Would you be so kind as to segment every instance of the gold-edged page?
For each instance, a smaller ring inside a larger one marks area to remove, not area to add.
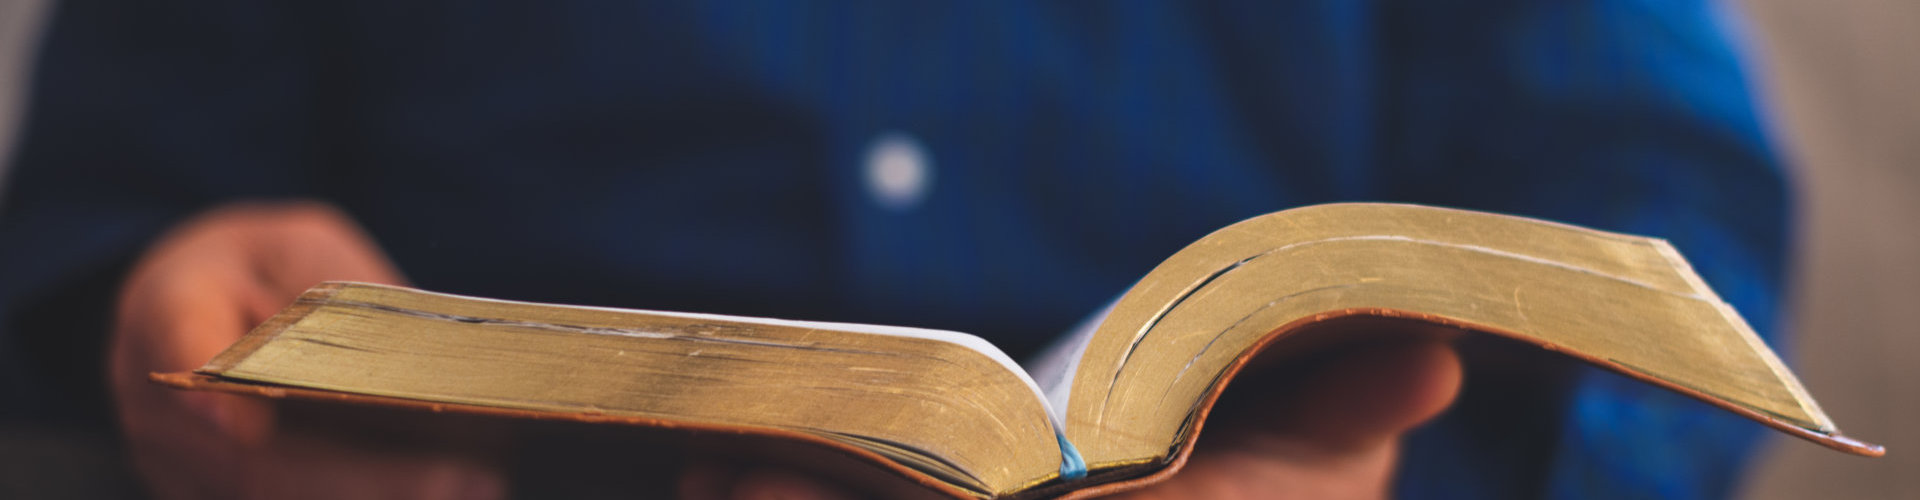
[[[877,327],[546,305],[461,297],[379,285],[345,284],[330,296],[320,295],[307,314],[262,341],[236,344],[253,348],[243,356],[224,355],[204,370],[225,378],[379,396],[518,409],[635,416],[714,425],[760,427],[809,433],[867,448],[966,489],[990,495],[1010,491],[1057,475],[1060,459],[1053,428],[1031,381],[975,348],[932,338],[874,333]]]
[[[1505,332],[1683,388],[1791,426],[1838,438],[1835,427],[1744,321],[1708,289],[1664,241],[1515,217],[1412,205],[1342,204],[1301,208],[1250,219],[1205,237],[1161,264],[1121,299],[1086,349],[1065,411],[1067,435],[1095,469],[1164,461],[1175,447],[1195,405],[1236,358],[1266,335],[1289,322],[1331,312],[1360,309],[1408,311]]]

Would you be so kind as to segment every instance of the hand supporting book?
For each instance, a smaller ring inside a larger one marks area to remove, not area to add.
[[[315,203],[235,204],[191,218],[160,238],[137,264],[122,289],[109,351],[109,380],[132,463],[155,499],[241,498],[389,498],[446,499],[500,497],[506,491],[495,461],[468,448],[498,431],[448,425],[444,417],[419,428],[448,434],[434,441],[448,446],[418,446],[401,453],[339,438],[339,434],[306,433],[271,401],[215,393],[172,391],[149,383],[148,372],[187,370],[199,366],[317,282],[332,279],[398,284],[405,280],[358,227],[337,210]]]

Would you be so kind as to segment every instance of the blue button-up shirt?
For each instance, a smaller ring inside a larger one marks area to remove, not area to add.
[[[1671,239],[1764,336],[1775,338],[1788,204],[1783,175],[1756,116],[1727,18],[1706,2],[1669,0],[1416,2],[1328,0],[1292,2],[975,2],[931,5],[905,2],[233,2],[229,3],[62,2],[43,46],[25,135],[0,213],[0,365],[11,418],[57,419],[105,412],[58,395],[96,372],[101,332],[107,305],[122,268],[160,230],[195,210],[239,198],[318,197],[340,204],[364,224],[418,287],[515,299],[937,327],[981,334],[1017,354],[1035,348],[1123,290],[1162,258],[1209,231],[1252,215],[1339,200],[1392,200],[1507,212]],[[1678,396],[1529,351],[1540,366],[1476,363],[1457,408],[1409,439],[1395,491],[1407,498],[1721,497],[1731,488],[1759,427]],[[1465,346],[1470,357],[1508,358],[1511,345]]]

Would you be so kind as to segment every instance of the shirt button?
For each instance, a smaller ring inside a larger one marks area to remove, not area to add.
[[[902,212],[913,209],[923,201],[933,181],[932,165],[921,144],[910,135],[895,130],[878,135],[871,143],[867,151],[864,176],[867,192],[877,205],[885,209]]]

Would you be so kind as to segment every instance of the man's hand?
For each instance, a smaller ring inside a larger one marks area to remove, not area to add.
[[[263,322],[309,287],[327,279],[399,284],[403,279],[374,243],[343,213],[318,203],[234,204],[202,214],[170,230],[143,255],[121,288],[108,362],[110,386],[135,467],[157,499],[250,498],[395,498],[418,499],[495,498],[504,496],[503,479],[493,467],[463,454],[410,450],[371,450],[346,439],[320,438],[289,430],[271,403],[224,394],[170,390],[148,382],[148,373],[189,370],[201,366],[255,325]]]
[[[1401,435],[1442,412],[1455,398],[1463,378],[1459,359],[1450,346],[1440,340],[1410,340],[1403,343],[1348,352],[1304,380],[1299,395],[1260,402],[1259,408],[1236,415],[1221,415],[1208,425],[1187,466],[1166,482],[1117,497],[1128,500],[1169,499],[1381,499],[1389,495]]]
[[[1357,349],[1330,360],[1302,380],[1291,381],[1301,389],[1297,394],[1265,400],[1234,414],[1214,414],[1187,465],[1166,482],[1113,497],[1128,500],[1167,499],[1380,499],[1388,495],[1401,435],[1442,412],[1456,397],[1462,377],[1460,362],[1452,348],[1441,340],[1409,339],[1394,344]],[[681,481],[681,497],[688,500],[858,499],[848,490],[776,468],[733,469],[715,464],[692,467]]]

